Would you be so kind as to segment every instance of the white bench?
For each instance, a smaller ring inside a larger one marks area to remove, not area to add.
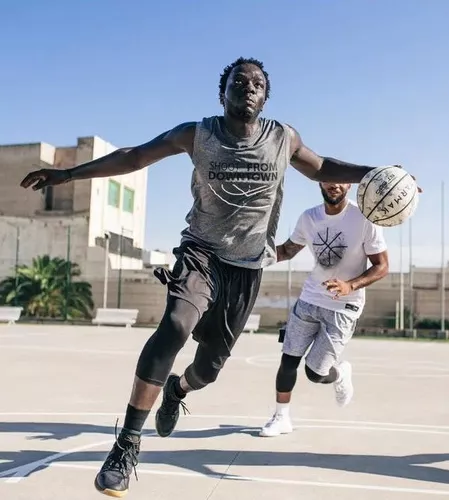
[[[97,308],[96,312],[96,316],[92,319],[92,323],[98,326],[103,325],[125,325],[126,327],[130,327],[136,323],[137,318],[139,311],[138,309],[105,308]]]
[[[0,322],[7,322],[9,326],[10,325],[14,324],[15,322],[19,320],[21,313],[23,309],[22,307],[18,307],[0,306]]]
[[[259,330],[260,322],[261,315],[257,314],[251,314],[248,319],[244,328],[244,331],[248,331],[251,333],[253,333]]]

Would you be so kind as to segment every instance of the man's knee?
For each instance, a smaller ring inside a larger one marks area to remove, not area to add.
[[[192,304],[182,299],[169,299],[166,311],[155,334],[160,342],[164,343],[165,347],[168,351],[178,351],[182,348],[192,332],[199,319],[199,314],[197,308]]]
[[[160,386],[164,384],[172,367],[177,354],[185,344],[199,318],[198,310],[190,303],[181,299],[169,299],[165,313],[156,331],[148,340],[144,346],[139,357],[136,369],[136,375],[144,381],[155,383]]]
[[[324,383],[326,380],[328,376],[327,375],[323,376],[318,374],[306,365],[305,368],[306,375],[309,380],[314,383]]]
[[[187,382],[190,387],[194,390],[199,390],[216,381],[219,375],[220,369],[215,369],[211,366],[206,369],[198,369],[194,364],[190,364],[187,368],[184,375]]]

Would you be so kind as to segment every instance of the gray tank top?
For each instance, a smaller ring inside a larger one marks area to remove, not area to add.
[[[263,118],[259,119],[259,127],[253,136],[244,139],[235,137],[226,130],[222,117],[215,116],[204,119],[197,124],[194,142],[193,157],[194,170],[192,175],[191,188],[194,200],[193,205],[186,217],[186,221],[189,225],[182,233],[182,242],[192,241],[214,252],[220,260],[236,266],[256,269],[276,263],[276,249],[275,238],[283,195],[284,174],[290,160],[290,135],[287,127],[277,121]]]

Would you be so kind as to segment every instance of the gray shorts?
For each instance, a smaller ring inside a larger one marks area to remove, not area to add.
[[[295,357],[303,357],[310,348],[306,358],[306,365],[316,373],[325,377],[329,372],[330,368],[337,363],[346,345],[353,335],[357,321],[356,319],[343,312],[335,311],[310,304],[298,299],[290,313],[286,328],[282,352]]]

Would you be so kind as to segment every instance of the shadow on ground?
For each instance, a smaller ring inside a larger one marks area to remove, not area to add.
[[[139,456],[140,464],[157,465],[167,465],[207,475],[217,475],[214,466],[226,466],[230,464],[234,466],[279,467],[290,466],[336,470],[444,484],[449,484],[449,471],[429,465],[440,462],[449,461],[449,453],[437,454],[419,454],[403,456],[360,455],[290,452],[222,450],[218,449],[190,449],[192,450],[142,451]],[[56,451],[26,450],[7,452],[0,451],[0,477],[16,476],[25,477],[45,468],[52,462],[92,462],[101,465],[111,447],[105,447],[104,451],[88,451],[72,453],[58,457]],[[109,435],[113,443],[115,427],[66,423],[21,423],[9,422],[0,424],[0,433],[28,433],[33,434],[29,439],[55,439],[59,440],[87,433],[104,434]],[[257,435],[259,428],[246,427],[231,425],[222,425],[216,428],[181,431],[175,432],[169,439],[205,439],[237,434]],[[238,480],[238,476],[225,474],[222,478]],[[40,462],[34,465],[20,471],[20,468],[33,462]]]
[[[0,433],[13,433],[30,434],[27,439],[34,440],[61,440],[86,434],[96,434],[115,435],[115,427],[91,424],[36,422],[0,422]],[[232,425],[219,425],[218,427],[195,430],[177,430],[172,434],[171,438],[195,439],[217,437],[238,433],[242,433],[257,436],[261,427],[247,427]],[[146,428],[147,433],[154,430]]]

